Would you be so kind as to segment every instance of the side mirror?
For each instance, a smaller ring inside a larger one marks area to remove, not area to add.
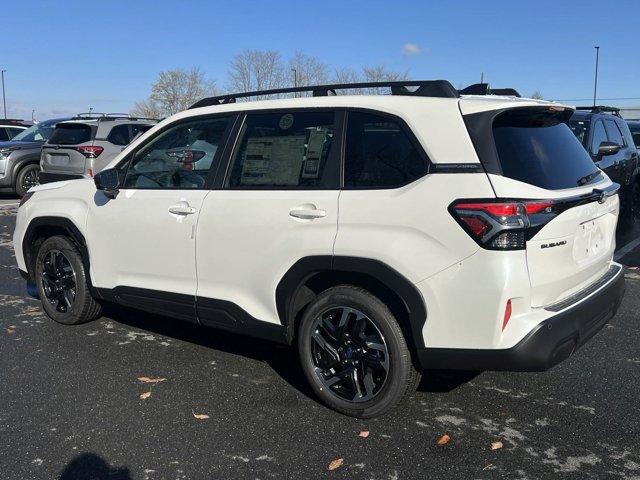
[[[616,143],[612,142],[604,141],[599,146],[597,156],[604,156],[611,155],[615,154],[619,152],[622,147]]]
[[[121,186],[120,175],[118,169],[107,169],[98,173],[94,176],[94,180],[97,190],[103,191],[106,197],[114,199],[117,195]]]

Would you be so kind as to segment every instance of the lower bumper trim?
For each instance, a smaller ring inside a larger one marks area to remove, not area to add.
[[[499,350],[428,348],[418,350],[418,360],[423,368],[470,370],[479,371],[489,370],[498,371],[544,371],[563,361],[593,337],[616,313],[621,303],[625,290],[624,271],[621,267],[616,275],[602,288],[596,294],[542,322],[515,346],[511,348]]]

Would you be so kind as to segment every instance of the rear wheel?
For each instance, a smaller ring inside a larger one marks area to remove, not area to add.
[[[80,254],[75,245],[65,236],[54,236],[44,241],[38,252],[35,268],[35,278],[43,309],[48,316],[57,322],[69,325],[81,324],[99,317],[101,312],[101,307],[90,295],[86,274]]]
[[[369,418],[383,414],[395,406],[407,395],[414,391],[420,379],[420,374],[413,366],[410,354],[402,330],[391,312],[379,299],[362,289],[346,285],[330,288],[318,296],[305,313],[301,321],[298,338],[298,347],[303,370],[313,390],[322,401],[332,408],[347,415],[362,418]]]
[[[24,196],[31,187],[39,185],[39,178],[40,168],[39,164],[28,164],[20,169],[16,178],[16,183],[15,190],[17,195],[21,197]]]

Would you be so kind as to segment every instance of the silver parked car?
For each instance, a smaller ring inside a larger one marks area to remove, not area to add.
[[[40,160],[40,183],[47,183],[62,180],[91,177],[100,171],[136,137],[150,129],[158,121],[154,119],[132,117],[125,114],[79,114],[75,119],[58,123],[53,133],[43,147]]]

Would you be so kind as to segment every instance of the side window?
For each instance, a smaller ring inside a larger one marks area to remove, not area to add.
[[[225,186],[234,189],[337,189],[339,185],[339,171],[338,162],[334,160],[338,152],[334,145],[335,112],[291,112],[259,114],[247,114]]]
[[[594,127],[591,144],[591,151],[594,155],[598,153],[598,150],[601,143],[608,141],[607,135],[603,125],[602,121],[598,120],[594,123]]]
[[[125,124],[114,126],[107,137],[107,141],[115,145],[124,146],[128,144],[130,140],[129,135],[129,125]]]
[[[14,128],[9,127],[7,129],[9,137],[12,138],[24,131],[24,129]]]
[[[216,154],[231,122],[231,116],[183,122],[175,125],[162,132],[133,154],[124,182],[124,188],[151,189],[200,189],[205,187],[207,175],[215,166],[218,159]]]
[[[131,141],[139,135],[147,131],[153,127],[153,125],[147,124],[131,124],[130,126],[131,130],[130,137],[130,141]]]
[[[606,119],[605,123],[607,134],[611,142],[613,142],[621,146],[625,146],[625,143],[619,128],[616,124],[614,120],[610,120]]]
[[[5,128],[1,128],[0,126],[0,141],[6,141],[10,138]]]
[[[369,113],[357,112],[349,112],[348,118],[345,153],[344,180],[345,188],[361,189],[394,188],[407,184],[425,175],[428,170],[428,165],[425,159],[415,147],[413,143],[401,125],[395,121],[384,116]]]

